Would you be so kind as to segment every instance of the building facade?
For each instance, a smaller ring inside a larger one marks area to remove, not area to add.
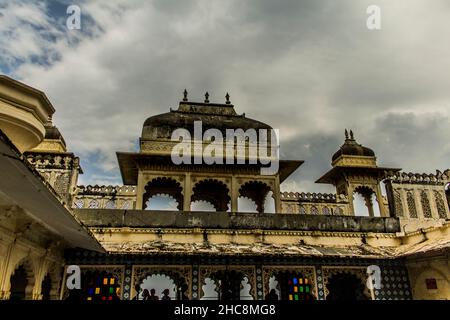
[[[428,174],[405,173],[399,168],[379,167],[374,151],[358,143],[352,131],[345,131],[344,143],[331,158],[331,168],[316,182],[334,185],[335,194],[280,192],[280,186],[304,161],[279,159],[277,172],[262,175],[264,165],[278,158],[268,151],[258,163],[252,150],[260,150],[261,143],[249,133],[273,130],[269,125],[237,113],[228,96],[223,104],[209,102],[207,94],[204,102],[190,102],[185,94],[177,109],[145,119],[137,152],[116,152],[123,183],[119,186],[82,186],[77,184],[78,175],[82,173],[78,157],[67,151],[64,139],[50,119],[54,109],[42,92],[3,76],[0,80],[0,128],[2,132],[2,165],[9,166],[8,172],[2,171],[0,218],[1,298],[54,299],[74,298],[74,291],[66,289],[67,265],[79,265],[82,272],[82,286],[76,297],[86,300],[144,299],[153,288],[157,297],[168,296],[172,299],[235,300],[335,300],[450,299],[450,266],[449,253],[450,231],[450,170]],[[195,161],[195,157],[225,143],[217,138],[219,134],[225,135],[230,131],[247,133],[242,140],[233,138],[231,162],[214,152],[215,162]],[[190,152],[191,162],[176,163],[172,156],[180,141],[172,138],[179,128],[194,141],[184,148]],[[211,130],[215,139],[196,139],[196,126],[200,122],[203,132]],[[31,178],[26,181],[19,180],[20,172],[14,177],[13,159]],[[14,185],[31,184],[36,190],[25,193]],[[50,201],[54,208],[38,209]],[[361,199],[364,211],[356,203],[357,198]]]

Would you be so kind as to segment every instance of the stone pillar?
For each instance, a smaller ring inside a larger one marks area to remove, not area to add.
[[[281,206],[281,202],[280,187],[280,183],[279,176],[278,174],[275,178],[274,185],[275,187],[273,191],[273,195],[275,203],[275,213],[282,213]]]
[[[140,210],[144,209],[143,204],[143,194],[145,190],[145,185],[146,183],[145,178],[141,172],[139,172],[138,175],[138,179],[136,189],[136,205],[135,209]]]
[[[348,200],[348,208],[349,210],[348,215],[355,216],[356,216],[356,214],[354,206],[354,186],[349,184],[347,188]]]
[[[264,300],[264,283],[263,274],[262,265],[256,265],[255,272],[256,270],[256,277],[255,281],[256,285],[256,289],[255,291],[256,295],[255,300]]]
[[[365,204],[368,210],[369,215],[370,217],[374,217],[374,213],[373,204],[371,197],[372,197],[372,194],[367,194],[364,196],[365,202]]]
[[[237,182],[237,178],[234,176],[232,176],[231,179],[231,212],[238,212],[238,207],[239,187]]]
[[[380,216],[383,217],[389,217],[389,213],[386,207],[385,207],[382,194],[380,184],[378,183],[376,187],[376,198],[379,206]]]
[[[192,211],[191,210],[191,200],[192,190],[191,175],[190,173],[186,173],[185,176],[185,178],[183,190],[183,211],[188,212]]]
[[[317,300],[325,300],[325,285],[323,279],[323,275],[322,268],[321,266],[317,266],[316,269],[316,285],[317,291],[318,297],[317,295]]]
[[[195,265],[192,266],[192,271],[191,278],[192,276],[191,287],[191,300],[199,300],[202,287],[203,284],[199,282],[199,266],[195,264]]]
[[[123,285],[122,300],[130,300],[134,297],[131,297],[131,285],[132,269],[132,265],[130,264],[126,264],[125,267],[125,276],[123,280]]]

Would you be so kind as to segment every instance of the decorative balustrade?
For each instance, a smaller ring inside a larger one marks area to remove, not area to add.
[[[404,183],[415,184],[443,184],[450,180],[450,169],[443,172],[436,170],[436,174],[431,174],[423,173],[401,172],[397,173],[389,177],[388,179],[395,183],[399,183],[406,184]]]
[[[310,202],[336,202],[336,196],[335,194],[327,193],[309,193],[311,192],[306,193],[302,192],[303,193],[295,192],[282,192],[281,195],[281,200],[292,200]]]
[[[104,196],[111,195],[129,195],[136,196],[136,186],[132,185],[113,186],[111,185],[106,186],[104,185],[101,186],[95,185],[94,186],[90,185],[85,186],[81,185],[77,187],[77,194],[80,195],[106,195]]]
[[[76,193],[74,197],[73,207],[80,209],[84,208],[97,209],[134,209],[136,201],[136,186],[132,185],[114,186],[106,186],[104,185],[100,186],[96,185],[92,186],[91,185],[85,186],[82,185],[77,187]]]
[[[283,192],[281,193],[282,213],[297,214],[326,215],[348,215],[349,211],[347,198],[345,196],[341,195],[337,197],[336,194],[326,193]]]
[[[75,168],[79,166],[79,158],[74,156],[74,155],[69,153],[65,154],[55,153],[26,153],[25,155],[28,162],[35,167],[40,169],[44,168],[53,169],[70,169]]]

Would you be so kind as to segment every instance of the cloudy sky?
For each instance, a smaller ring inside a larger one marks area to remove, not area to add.
[[[121,184],[115,151],[137,151],[137,141],[146,118],[177,106],[184,88],[188,89],[191,100],[201,101],[205,91],[209,91],[211,102],[223,102],[225,93],[229,92],[238,112],[280,128],[282,159],[305,159],[305,164],[283,186],[285,190],[312,191],[332,191],[331,187],[312,184],[330,167],[331,155],[342,145],[344,128],[352,128],[359,142],[374,149],[381,165],[400,167],[407,171],[430,172],[450,168],[450,2],[446,0],[366,0],[210,1],[168,0],[146,1],[0,1],[0,66],[1,72],[44,91],[57,109],[53,121],[61,130],[71,151],[80,156],[84,172],[80,184]],[[368,30],[366,8],[372,3],[381,7],[381,30]],[[77,4],[81,10],[81,30],[67,30],[67,6]]]

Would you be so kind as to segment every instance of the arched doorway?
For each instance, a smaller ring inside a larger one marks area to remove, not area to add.
[[[147,299],[146,296],[151,296],[150,300],[189,300],[188,285],[184,276],[178,272],[172,271],[154,270],[152,271],[143,273],[140,277],[136,279],[136,286],[137,300]]]
[[[364,293],[365,286],[359,278],[353,274],[345,272],[341,273],[333,274],[328,281],[327,288],[329,293],[326,298],[328,300],[348,300],[352,301],[357,300],[369,300],[368,296]]]
[[[242,283],[245,277],[243,273],[233,270],[220,270],[215,272],[210,275],[210,279],[213,280],[214,289],[217,293],[217,299],[227,301],[234,301],[241,300],[241,293],[246,296],[246,293],[241,291],[243,287]]]
[[[153,274],[146,277],[142,282],[140,286],[140,291],[139,298],[141,301],[145,297],[144,291],[146,290],[150,293],[154,291],[153,295],[158,298],[153,298],[156,300],[161,300],[164,296],[163,292],[168,289],[168,297],[172,300],[177,300],[177,287],[174,280],[168,276],[163,274]]]
[[[13,275],[11,275],[10,281],[11,285],[10,294],[10,300],[25,300],[26,296],[26,290],[28,283],[28,277],[27,272],[24,266],[20,265],[15,271]]]

